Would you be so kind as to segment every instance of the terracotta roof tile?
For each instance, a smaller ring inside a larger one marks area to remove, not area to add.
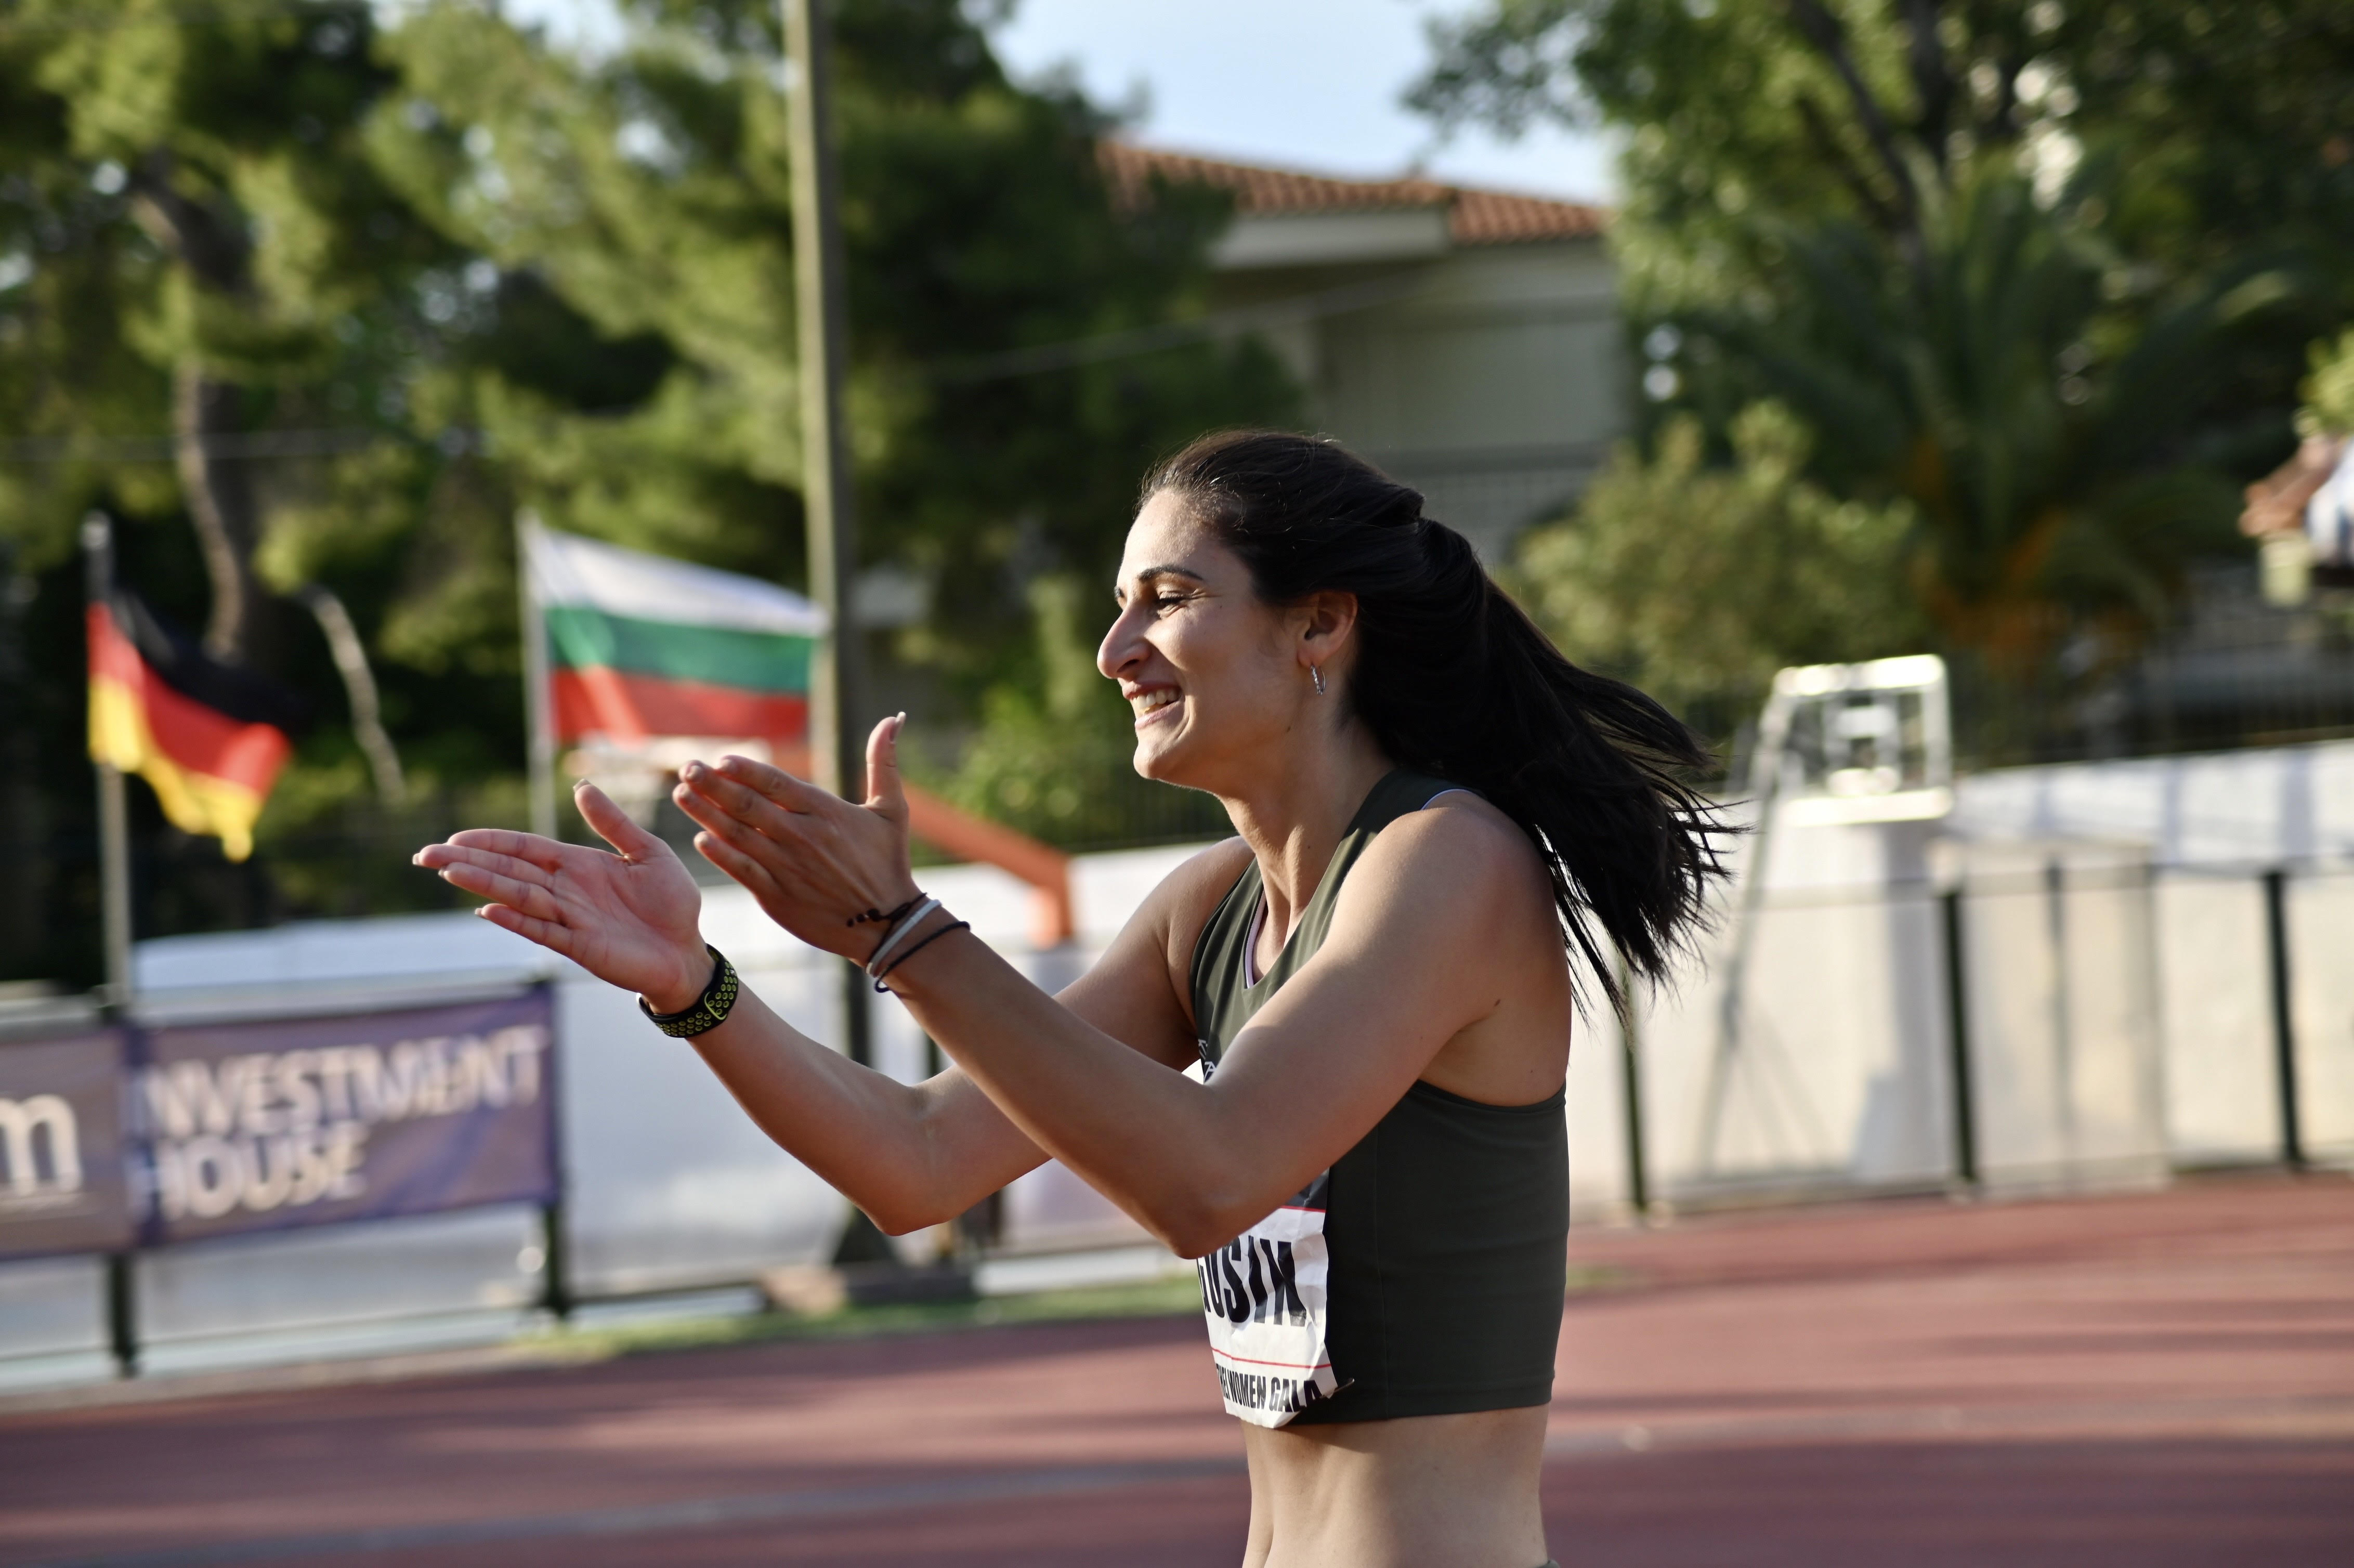
[[[1262,215],[1440,207],[1447,211],[1451,239],[1458,245],[1480,246],[1596,236],[1608,222],[1607,209],[1585,204],[1462,187],[1415,177],[1384,181],[1347,180],[1220,161],[1108,140],[1099,144],[1103,167],[1119,200],[1140,203],[1155,174],[1171,183],[1202,183],[1234,192],[1238,213]]]

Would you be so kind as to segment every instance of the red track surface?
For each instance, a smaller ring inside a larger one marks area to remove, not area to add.
[[[1626,1271],[1626,1287],[1572,1299],[1564,1321],[1546,1493],[1552,1550],[1570,1568],[1924,1568],[2354,1564],[2354,1184],[2323,1179],[2190,1186],[2164,1195],[1981,1207],[1893,1204],[1709,1220],[1649,1233],[1581,1233],[1577,1258]],[[0,1421],[0,1563],[482,1565],[959,1564],[960,1568],[1233,1564],[1248,1506],[1234,1426],[1220,1414],[1197,1325],[1157,1320],[1024,1327],[856,1342],[791,1342],[540,1371],[53,1412]]]

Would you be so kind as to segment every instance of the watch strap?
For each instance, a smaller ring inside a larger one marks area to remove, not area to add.
[[[718,949],[706,944],[706,950],[714,961],[713,974],[697,1001],[685,1010],[671,1013],[656,1013],[642,995],[638,1000],[641,1011],[663,1033],[678,1038],[691,1038],[717,1026],[726,1019],[740,992],[740,980],[732,965]]]

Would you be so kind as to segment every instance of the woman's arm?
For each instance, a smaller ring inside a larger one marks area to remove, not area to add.
[[[1437,810],[1403,820],[1375,840],[1344,886],[1326,943],[1235,1043],[1208,1086],[1166,1071],[1050,1000],[970,935],[948,934],[892,971],[889,981],[924,1026],[1034,1143],[1059,1158],[1182,1255],[1202,1255],[1256,1222],[1351,1147],[1401,1097],[1449,1040],[1503,1004],[1496,930],[1506,921],[1553,930],[1542,874],[1524,838],[1505,821],[1474,810]],[[870,746],[870,776],[882,781],[875,807],[856,807],[740,758],[686,771],[677,799],[705,831],[698,846],[803,940],[847,952],[841,913],[905,895],[892,865],[905,815],[896,798],[895,736],[885,728]],[[1183,975],[1185,956],[1171,952],[1172,976]],[[947,927],[940,913],[916,935]]]
[[[858,1204],[886,1234],[900,1234],[950,1219],[1049,1158],[958,1065],[919,1084],[906,1086],[808,1040],[747,993],[725,1022],[691,1042],[751,1118],[776,1141]],[[1171,989],[1167,959],[1172,927],[1197,902],[1204,868],[1189,863],[1155,890],[1094,967],[1046,1005],[1049,1013],[1077,1018],[1150,1064],[1150,1070],[1165,1075],[1196,1058],[1189,1031]],[[1238,873],[1235,854],[1213,853],[1195,861],[1224,861]]]
[[[692,1043],[764,1131],[895,1234],[953,1217],[1046,1158],[958,1068],[911,1086],[854,1064],[791,1028],[747,989],[725,1022]],[[463,890],[490,900],[477,914],[564,956],[666,1012],[692,1006],[712,972],[698,927],[700,892],[667,845],[635,824],[597,789],[583,785],[577,797],[584,817],[616,853],[502,830],[471,830],[421,851],[415,860]],[[1183,872],[1143,907],[1097,967],[1063,995],[1101,1030],[1165,1059],[1192,1059],[1182,1015],[1154,999],[1168,996],[1165,926],[1186,887]]]

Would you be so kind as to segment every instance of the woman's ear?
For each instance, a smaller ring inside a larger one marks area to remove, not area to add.
[[[1358,600],[1354,594],[1338,590],[1322,590],[1306,597],[1298,607],[1303,649],[1320,663],[1334,655],[1350,641],[1357,619]]]

